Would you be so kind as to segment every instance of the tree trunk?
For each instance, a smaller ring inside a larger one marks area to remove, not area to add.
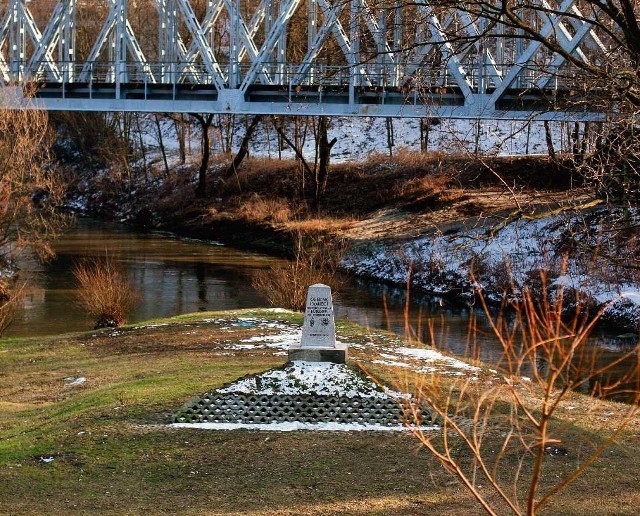
[[[387,138],[387,145],[389,154],[389,158],[393,156],[393,148],[395,144],[394,132],[393,119],[391,118],[385,118]]]
[[[250,141],[259,123],[262,119],[262,115],[256,115],[252,120],[246,131],[238,151],[231,164],[225,173],[223,177],[229,177],[237,173],[237,170],[244,159],[248,154]]]
[[[200,164],[198,176],[198,185],[196,189],[196,197],[203,198],[206,193],[206,174],[208,169],[210,154],[210,146],[209,129],[213,121],[214,114],[210,114],[205,117],[199,114],[191,113],[191,116],[197,119],[200,124],[202,133],[201,163]]]
[[[185,127],[183,115],[180,115],[180,120],[174,117],[174,124],[179,147],[179,154],[181,162],[184,165],[186,162],[186,154],[185,131]]]
[[[316,164],[316,168],[314,176],[314,189],[313,208],[316,212],[319,208],[320,202],[325,190],[328,179],[330,162],[331,150],[337,141],[335,137],[330,141],[328,139],[328,125],[329,119],[325,116],[320,116],[318,120],[318,134],[317,138],[318,152],[318,159]]]
[[[155,120],[156,126],[158,133],[158,140],[163,159],[165,170],[165,175],[168,176],[169,174],[169,168],[166,151],[164,144],[161,126],[159,120],[158,114],[155,114]]]
[[[431,124],[431,120],[426,118],[421,118],[419,123],[420,129],[420,137],[421,153],[427,153],[429,144],[429,137]]]
[[[148,174],[147,159],[146,148],[144,142],[143,135],[140,124],[140,115],[138,112],[135,116],[137,130],[139,139],[139,143],[142,156],[142,165],[145,181],[148,181]]]
[[[550,127],[549,122],[545,120],[544,122],[545,136],[549,157],[554,161],[556,161],[556,155],[555,151]]]

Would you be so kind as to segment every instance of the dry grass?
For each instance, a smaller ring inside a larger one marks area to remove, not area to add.
[[[271,330],[263,324],[252,327],[229,325],[237,317],[258,317],[281,322],[282,313],[242,312],[207,314],[164,321],[146,327],[124,328],[117,332],[104,331],[33,341],[0,342],[0,356],[10,356],[13,366],[0,376],[0,500],[0,514],[138,514],[150,511],[154,514],[386,514],[408,514],[446,501],[448,508],[472,507],[470,498],[463,492],[448,493],[443,472],[432,472],[427,456],[414,453],[414,444],[410,436],[367,432],[211,432],[167,427],[171,414],[192,397],[246,375],[282,365],[284,358],[264,349],[229,351],[229,346]],[[64,377],[81,375],[88,379],[82,386],[62,388]],[[39,459],[42,455],[55,458],[48,464]]]
[[[248,374],[281,365],[284,360],[275,349],[230,350],[242,340],[274,331],[266,326],[229,325],[236,318],[255,318],[302,323],[302,316],[262,311],[233,312],[185,316],[155,324],[52,338],[0,340],[0,355],[11,363],[0,377],[0,514],[137,514],[151,511],[155,514],[251,514],[255,515],[344,514],[378,515],[481,514],[475,500],[408,435],[374,432],[219,432],[167,427],[171,414],[190,398]],[[590,514],[635,515],[640,501],[637,464],[640,459],[640,421],[636,421],[611,449],[547,508],[547,514]],[[560,408],[559,415],[571,436],[569,456],[549,456],[550,474],[542,479],[545,486],[554,484],[557,475],[571,472],[582,451],[578,444],[596,440],[622,416],[626,406],[570,393],[567,406]],[[339,323],[339,330],[348,341],[364,344],[351,355],[366,359],[374,348],[365,345],[373,339],[384,350],[379,334]],[[512,479],[519,457],[515,454],[501,464],[500,475]],[[487,432],[485,450],[500,452],[501,434]],[[63,387],[65,377],[85,375],[87,382],[77,387]],[[471,461],[458,440],[452,440],[461,461]],[[53,457],[53,461],[45,464],[39,457]]]
[[[290,221],[287,225],[287,229],[291,231],[303,234],[316,235],[320,235],[325,233],[332,234],[337,233],[350,227],[356,222],[355,219],[347,217],[342,218],[327,216],[318,216],[314,217]]]
[[[184,170],[172,175],[165,189],[160,192],[150,190],[146,202],[154,220],[175,230],[225,241],[224,226],[217,222],[235,222],[232,235],[226,240],[234,241],[242,224],[249,227],[245,246],[256,240],[251,230],[252,222],[260,226],[260,247],[272,234],[275,242],[282,237],[282,231],[343,235],[347,230],[352,237],[361,240],[369,237],[369,228],[381,233],[383,238],[404,238],[411,234],[421,234],[443,224],[509,209],[533,196],[532,206],[566,200],[567,194],[561,190],[533,192],[524,180],[544,176],[541,185],[556,178],[563,179],[547,161],[531,158],[516,160],[495,159],[495,166],[509,183],[518,188],[517,196],[512,195],[495,176],[463,156],[444,156],[432,152],[425,154],[402,151],[392,157],[373,155],[365,163],[337,163],[332,166],[319,214],[310,210],[309,177],[303,174],[296,160],[248,159],[235,176],[221,178],[218,170],[211,170],[211,184],[215,184],[215,195],[193,202],[191,174]],[[392,221],[383,211],[398,215]],[[264,231],[271,224],[276,233]]]
[[[239,206],[238,211],[240,216],[249,222],[272,222],[278,224],[286,223],[291,220],[293,213],[287,200],[279,197],[271,198],[264,197],[255,193],[247,199],[242,201]]]
[[[439,194],[450,189],[450,180],[447,176],[437,175],[427,175],[412,178],[404,182],[399,183],[394,186],[394,196],[398,198],[414,198],[426,195],[430,195]]]
[[[78,298],[81,305],[96,321],[96,328],[105,327],[117,327],[124,323],[128,312],[135,301],[136,296],[125,274],[111,257],[86,260],[77,265],[73,272],[78,285]]]
[[[260,158],[246,158],[237,173],[230,177],[225,178],[223,182],[219,187],[219,193],[226,198],[241,194],[249,194],[256,193],[264,197],[273,196],[291,197],[298,190],[298,163],[294,160],[284,160]]]

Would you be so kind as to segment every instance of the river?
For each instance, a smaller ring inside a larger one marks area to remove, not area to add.
[[[253,252],[242,251],[213,242],[196,241],[158,232],[137,232],[123,225],[79,218],[75,227],[54,243],[56,258],[49,263],[36,265],[25,300],[25,308],[7,332],[6,336],[32,336],[58,334],[91,329],[92,322],[77,304],[73,266],[85,258],[110,256],[123,267],[140,298],[129,315],[128,322],[134,322],[192,312],[261,307],[268,306],[265,298],[252,287],[252,280],[257,271],[266,269],[278,263],[282,259]],[[403,333],[406,297],[403,290],[369,282],[352,280],[343,286],[334,301],[336,316],[374,328],[390,329],[399,333]],[[444,309],[437,300],[416,297],[411,303],[411,318],[414,329],[429,320],[446,318],[448,331],[453,340],[466,339],[468,311]]]
[[[26,295],[24,308],[14,323],[6,332],[6,336],[40,336],[92,329],[92,322],[77,304],[72,268],[83,258],[108,255],[122,265],[140,297],[128,318],[131,323],[186,313],[267,306],[264,297],[252,287],[252,279],[256,272],[275,265],[281,259],[256,253],[242,251],[215,243],[182,239],[167,234],[136,232],[123,225],[79,218],[76,226],[55,243],[56,258],[49,263],[37,266]],[[471,355],[489,363],[496,363],[501,357],[501,346],[492,336],[483,313],[476,308],[472,310],[479,330],[474,333],[474,342],[470,341],[468,332],[471,308],[450,308],[435,298],[414,296],[409,305],[409,325],[405,325],[406,294],[404,290],[373,283],[353,280],[343,287],[334,301],[336,316],[376,329],[389,329],[401,334],[407,330],[428,341],[429,328],[433,329],[438,345],[458,355]],[[591,345],[601,350],[607,360],[614,359],[630,349],[636,341],[633,337],[620,338],[613,334],[602,333],[592,338]]]

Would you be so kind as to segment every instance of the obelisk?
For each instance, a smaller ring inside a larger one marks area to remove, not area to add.
[[[289,347],[288,357],[290,361],[297,360],[315,362],[345,363],[347,354],[347,346],[336,342],[335,333],[335,324],[331,292],[331,288],[323,284],[316,284],[309,287],[307,296],[301,342]]]

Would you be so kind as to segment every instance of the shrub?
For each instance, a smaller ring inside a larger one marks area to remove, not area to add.
[[[301,233],[297,235],[295,256],[293,260],[275,265],[266,270],[258,272],[254,278],[253,285],[256,290],[264,295],[271,306],[301,311],[305,309],[307,290],[310,285],[323,282],[331,287],[334,294],[338,291],[342,282],[338,267],[344,253],[344,243],[327,243],[317,239],[304,238]]]
[[[96,258],[85,260],[75,266],[73,273],[78,285],[78,297],[80,305],[96,320],[95,329],[107,327],[117,327],[124,323],[127,315],[137,297],[126,276],[113,259],[108,258]]]
[[[20,301],[22,297],[23,288],[10,279],[0,279],[0,337],[8,327],[9,327],[13,320]]]
[[[639,350],[637,346],[623,357],[610,362],[600,361],[600,350],[589,345],[588,338],[602,312],[590,318],[578,308],[569,320],[565,319],[563,289],[550,294],[548,281],[543,271],[538,282],[542,286],[540,294],[524,288],[521,299],[504,305],[498,315],[489,309],[483,296],[479,297],[492,332],[504,349],[499,372],[491,371],[494,377],[482,382],[474,374],[451,378],[436,373],[407,378],[405,386],[414,385],[414,418],[424,405],[428,406],[441,426],[440,431],[415,429],[414,433],[421,445],[473,495],[480,506],[489,514],[509,513],[533,515],[547,506],[551,498],[571,483],[602,455],[607,447],[616,442],[625,426],[632,424],[639,411],[640,393],[638,382],[640,371],[635,360]],[[580,437],[561,415],[560,407],[566,407],[571,391],[580,391],[603,397],[624,397],[629,403],[628,408],[620,411],[619,416],[599,425],[601,430],[596,440],[590,433]],[[552,456],[575,454],[569,469],[562,469]],[[617,380],[609,379],[610,372],[624,365],[629,360],[629,369],[623,369]],[[472,338],[479,330],[473,325],[469,330]]]

